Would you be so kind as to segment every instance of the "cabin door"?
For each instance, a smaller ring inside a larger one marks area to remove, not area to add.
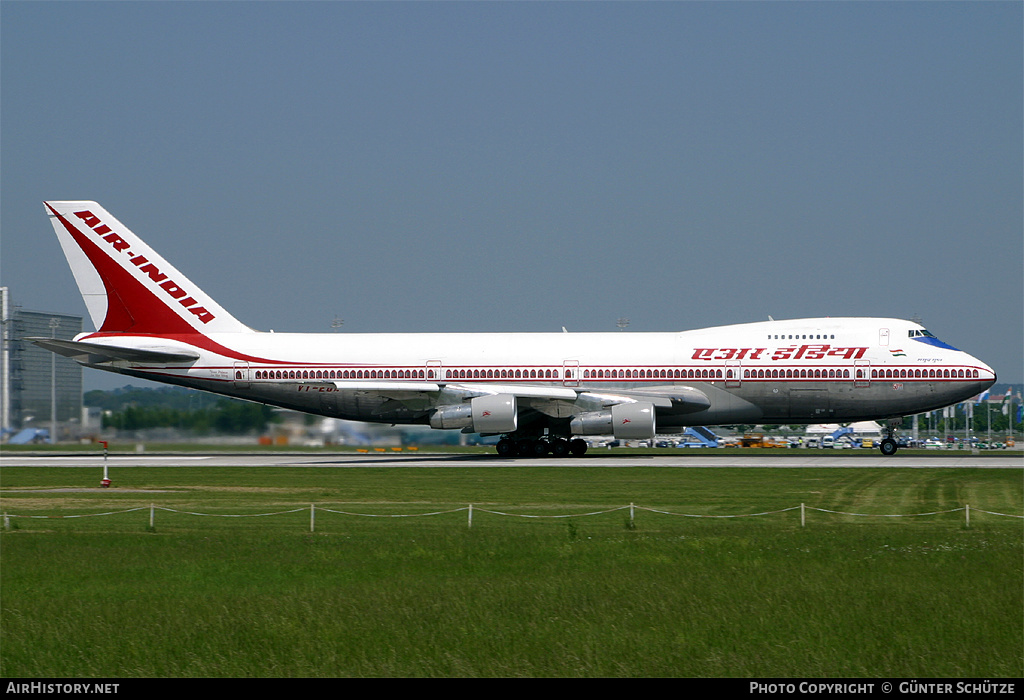
[[[233,382],[235,387],[241,389],[247,389],[250,385],[249,364],[246,362],[235,362],[233,372]]]
[[[437,381],[442,379],[442,364],[440,360],[427,360],[425,370],[425,379],[428,381]]]
[[[579,386],[579,360],[563,360],[563,386],[574,387]]]
[[[854,384],[856,388],[865,388],[870,386],[870,360],[854,360]]]
[[[742,369],[740,360],[727,360],[725,363],[725,386],[729,388],[741,386]]]

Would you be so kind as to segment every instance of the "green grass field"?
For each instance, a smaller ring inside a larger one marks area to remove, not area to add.
[[[148,507],[111,516],[55,519],[12,518],[12,529],[0,535],[0,675],[7,677],[618,676],[1002,678],[1024,676],[1024,527],[1021,520],[978,512],[1024,513],[1024,480],[1019,469],[746,469],[600,468],[580,463],[565,467],[409,468],[133,468],[117,470],[114,489],[96,490],[97,473],[92,469],[5,468],[0,475],[0,511],[20,515],[76,515]],[[972,508],[970,529],[962,511],[919,517],[864,517],[809,511],[802,529],[798,510],[752,518],[690,518],[638,510],[632,523],[624,509],[591,517],[582,514],[632,504],[678,513],[735,516],[798,506],[883,515]],[[149,504],[180,511],[241,515],[300,509],[298,513],[246,518],[205,517],[157,509],[154,529],[149,529]],[[382,518],[332,514],[325,509],[380,515],[416,514],[462,508],[474,504],[472,529],[464,511],[426,517]],[[488,514],[485,510],[572,518],[519,518]],[[316,533],[309,532],[309,503],[317,504]]]

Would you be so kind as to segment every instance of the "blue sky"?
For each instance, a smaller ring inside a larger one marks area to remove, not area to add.
[[[919,316],[936,335],[992,364],[1003,382],[1024,379],[1024,144],[1023,5],[1016,2],[670,3],[2,2],[0,13],[0,280],[24,308],[86,313],[41,205],[43,199],[96,199],[247,325],[280,331],[329,331],[335,316],[345,319],[342,332],[616,330],[616,319],[629,317],[629,331],[672,330],[802,316]],[[86,386],[124,384],[87,371]]]

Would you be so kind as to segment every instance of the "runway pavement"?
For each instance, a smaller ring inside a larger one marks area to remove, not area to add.
[[[377,468],[418,467],[441,468],[448,467],[471,468],[601,467],[614,468],[637,467],[680,468],[879,468],[1024,468],[1024,453],[1015,450],[997,454],[941,452],[934,455],[853,455],[815,450],[781,454],[719,455],[689,452],[677,455],[630,455],[627,450],[603,451],[597,448],[581,458],[558,458],[554,457],[509,459],[490,454],[396,453],[165,453],[119,454],[108,456],[108,468],[157,467],[306,467],[333,468],[372,467]],[[65,454],[61,455],[8,453],[0,456],[0,467],[68,467],[97,468],[103,465],[103,455]]]

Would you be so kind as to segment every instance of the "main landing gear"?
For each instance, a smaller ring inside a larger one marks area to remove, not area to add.
[[[894,418],[888,420],[884,429],[885,437],[881,442],[879,446],[882,455],[887,456],[895,455],[898,449],[898,444],[895,438],[897,429],[902,425],[902,418]]]
[[[496,446],[496,450],[499,456],[506,457],[542,457],[550,454],[556,457],[565,457],[569,456],[578,457],[586,453],[588,447],[586,442],[580,438],[568,439],[559,437],[551,438],[547,437],[533,438],[514,438],[506,436],[500,439]]]

